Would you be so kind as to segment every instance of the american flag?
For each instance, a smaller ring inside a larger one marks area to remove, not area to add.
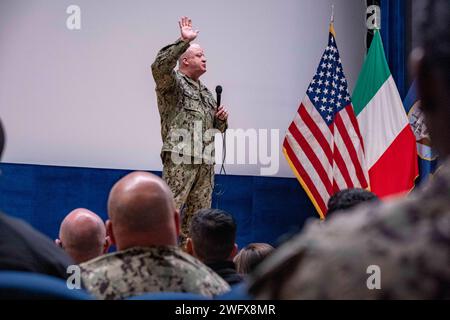
[[[283,145],[283,151],[292,169],[323,220],[326,216],[328,199],[337,191],[349,188],[368,188],[368,175],[364,160],[364,146],[352,104],[335,39],[334,25],[330,25],[329,40],[315,75],[308,88],[305,96],[300,105],[293,121],[289,127]]]

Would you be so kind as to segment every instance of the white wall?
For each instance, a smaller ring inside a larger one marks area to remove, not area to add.
[[[204,47],[208,60],[208,72],[201,78],[212,91],[218,83],[224,87],[222,102],[230,107],[230,128],[280,129],[280,146],[286,129],[290,123],[314,73],[327,42],[331,5],[335,3],[335,26],[338,44],[345,71],[352,91],[364,58],[365,16],[365,0],[237,0],[219,1],[203,0],[133,1],[105,0],[0,0],[0,114],[7,132],[7,146],[2,160],[6,162],[91,167],[162,170],[159,154],[161,145],[159,117],[150,66],[158,50],[179,37],[178,18],[182,15],[189,15],[200,32],[198,42]],[[71,3],[81,7],[82,30],[72,32],[66,28],[66,9]],[[228,165],[227,172],[233,174],[259,174],[259,165]],[[293,176],[281,152],[278,176]]]

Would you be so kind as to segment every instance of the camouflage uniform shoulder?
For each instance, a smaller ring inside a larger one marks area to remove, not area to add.
[[[83,282],[88,290],[97,297],[101,299],[121,299],[149,292],[188,292],[211,296],[226,292],[229,288],[226,283],[200,263],[176,247],[166,246],[158,246],[156,247],[136,247],[109,254],[80,265],[81,269]]]
[[[196,287],[200,287],[200,294],[212,296],[224,293],[230,290],[229,284],[211,269],[196,258],[180,249],[177,247],[171,247],[172,253],[177,260],[177,264],[179,264],[181,268],[180,272],[185,281],[188,286]]]
[[[164,47],[159,51],[151,67],[153,77],[156,83],[156,91],[162,94],[166,92],[171,91],[171,89],[176,88],[176,73],[174,69],[180,56],[186,51],[190,44],[180,39],[177,39],[175,42]]]

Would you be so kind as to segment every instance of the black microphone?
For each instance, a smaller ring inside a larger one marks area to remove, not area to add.
[[[217,106],[218,108],[221,104],[221,98],[222,90],[222,86],[219,85],[215,88],[217,100]]]

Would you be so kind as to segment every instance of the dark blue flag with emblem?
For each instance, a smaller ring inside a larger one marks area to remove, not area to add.
[[[403,103],[412,129],[416,138],[419,169],[419,176],[416,181],[416,185],[424,183],[435,170],[438,164],[438,158],[436,153],[431,146],[431,141],[424,119],[424,115],[420,107],[421,101],[418,97],[415,82],[413,82]]]

